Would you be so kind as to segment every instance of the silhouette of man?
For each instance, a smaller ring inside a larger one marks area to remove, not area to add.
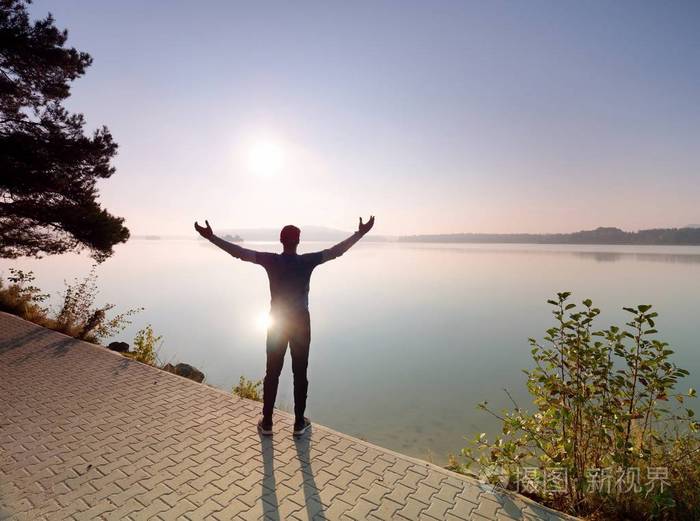
[[[267,353],[266,373],[263,388],[263,415],[258,424],[259,433],[267,436],[272,435],[272,417],[281,372],[288,344],[291,352],[294,389],[294,404],[295,420],[293,432],[294,436],[301,436],[311,427],[310,420],[304,416],[308,388],[307,371],[310,341],[310,317],[308,307],[308,294],[311,273],[316,266],[340,256],[362,238],[374,226],[374,215],[366,223],[360,217],[358,230],[350,237],[330,248],[317,252],[300,255],[296,251],[300,240],[300,229],[290,224],[282,228],[280,235],[283,250],[282,254],[252,251],[217,237],[205,219],[206,228],[195,222],[195,229],[200,235],[236,258],[263,266],[268,274],[271,297],[271,323],[267,333],[266,349]]]

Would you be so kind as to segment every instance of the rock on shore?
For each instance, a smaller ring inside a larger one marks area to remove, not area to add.
[[[174,366],[170,363],[166,363],[162,368],[163,370],[188,378],[200,383],[204,380],[205,375],[199,370],[192,366],[188,364],[183,363],[179,363]]]
[[[112,342],[106,347],[109,349],[113,351],[124,353],[129,351],[129,344],[125,342],[118,342],[114,341],[116,342]]]

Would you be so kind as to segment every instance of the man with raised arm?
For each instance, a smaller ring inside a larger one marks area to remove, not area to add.
[[[291,352],[294,389],[294,405],[295,419],[293,435],[299,437],[311,427],[309,419],[304,416],[308,388],[307,371],[310,341],[310,317],[308,307],[309,282],[312,271],[318,265],[341,256],[374,226],[374,215],[365,224],[360,217],[358,230],[350,237],[330,248],[318,252],[299,255],[297,249],[300,239],[300,229],[291,225],[284,226],[279,234],[283,249],[282,254],[252,251],[217,237],[205,219],[206,228],[195,222],[195,229],[200,235],[231,255],[244,261],[255,263],[264,267],[269,279],[271,298],[271,324],[268,329],[266,345],[267,355],[266,372],[263,388],[263,417],[258,423],[258,429],[261,434],[268,436],[272,435],[272,418],[279,380],[288,343]]]

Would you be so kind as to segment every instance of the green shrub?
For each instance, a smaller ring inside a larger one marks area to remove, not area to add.
[[[124,355],[140,362],[151,365],[157,365],[158,361],[158,353],[162,345],[162,336],[156,336],[150,324],[138,331],[133,343],[133,350]]]
[[[10,268],[10,275],[7,279],[9,285],[0,278],[0,310],[11,313],[38,324],[80,339],[95,343],[111,337],[123,330],[131,323],[128,318],[144,308],[136,308],[109,318],[108,312],[115,307],[111,303],[95,308],[94,303],[98,293],[96,269],[94,265],[85,279],[81,281],[76,280],[73,284],[66,284],[60,308],[52,314],[48,308],[41,305],[51,297],[33,285],[35,278],[33,272]]]
[[[514,408],[498,415],[484,402],[478,406],[502,421],[502,434],[490,442],[482,432],[461,453],[463,459],[451,457],[450,468],[466,473],[473,469],[491,482],[526,493],[554,507],[574,514],[606,519],[700,519],[700,440],[697,435],[700,426],[686,402],[697,395],[692,387],[687,393],[673,392],[678,381],[689,373],[669,361],[673,353],[667,343],[654,339],[656,314],[648,304],[626,309],[632,316],[624,329],[614,326],[602,331],[593,331],[593,322],[601,312],[586,299],[580,308],[568,301],[571,293],[559,293],[556,300],[551,300],[556,326],[548,329],[543,343],[530,339],[534,368],[526,371],[528,390],[534,401],[535,413],[522,409],[513,401]]]
[[[87,276],[81,281],[75,280],[73,284],[66,284],[66,288],[63,294],[63,302],[54,320],[56,329],[69,335],[92,342],[97,343],[104,339],[109,338],[123,330],[132,322],[127,318],[144,309],[142,308],[132,309],[108,319],[107,313],[114,308],[113,304],[106,304],[101,307],[95,307],[94,303],[98,294],[96,268],[94,264]]]
[[[261,391],[262,381],[253,381],[248,379],[244,376],[241,376],[238,384],[232,388],[232,393],[242,398],[245,398],[257,401],[262,401]]]
[[[48,322],[47,308],[40,305],[49,298],[49,294],[43,294],[39,288],[33,285],[35,277],[32,271],[27,272],[13,268],[9,268],[10,276],[6,278],[9,283],[8,285],[0,277],[0,310],[16,315],[28,320],[44,325]]]

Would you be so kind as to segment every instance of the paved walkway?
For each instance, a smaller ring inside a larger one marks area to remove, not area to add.
[[[500,493],[471,479],[318,426],[302,441],[293,441],[290,415],[277,412],[274,439],[260,439],[255,428],[261,405],[130,360],[95,345],[81,342],[0,312],[0,519],[154,519],[281,520],[334,519],[363,520],[419,519],[432,520],[555,520],[566,518],[514,494]]]

